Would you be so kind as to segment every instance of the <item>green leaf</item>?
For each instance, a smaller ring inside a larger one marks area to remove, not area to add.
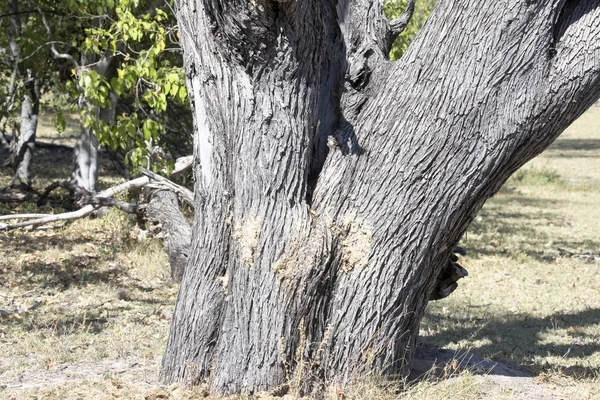
[[[180,88],[176,83],[174,83],[170,91],[167,91],[170,93],[171,97],[175,97],[177,94]]]
[[[56,121],[56,125],[55,125],[58,132],[58,133],[62,133],[65,131],[66,127],[66,120],[61,110],[57,112]]]
[[[147,123],[150,121],[145,121],[145,122],[142,129],[144,138],[146,141],[150,141],[152,137],[152,131],[151,124]]]
[[[187,91],[184,85],[179,88],[179,98],[182,103],[184,103],[187,99]]]
[[[122,95],[124,91],[124,84],[122,80],[116,77],[113,77],[110,82],[112,88],[118,96]]]

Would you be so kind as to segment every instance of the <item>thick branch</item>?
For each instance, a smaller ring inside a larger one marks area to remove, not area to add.
[[[386,60],[393,41],[390,41],[390,26],[384,14],[382,3],[378,0],[339,0],[337,6],[338,23],[343,36],[346,47],[347,69],[346,77],[354,88],[364,88],[369,82],[371,73]]]
[[[364,97],[358,109],[353,92],[347,91],[342,104],[348,130],[362,149],[364,155],[346,155],[338,151],[330,152],[314,194],[313,209],[331,217],[340,225],[348,215],[360,215],[365,230],[372,232],[368,269],[342,275],[336,284],[341,288],[332,307],[332,325],[334,330],[352,326],[374,340],[368,343],[374,353],[383,355],[374,364],[376,368],[394,369],[407,354],[393,344],[398,332],[416,333],[421,311],[409,315],[398,299],[422,311],[429,298],[447,294],[463,271],[448,267],[449,254],[484,201],[495,193],[514,171],[545,148],[600,95],[600,1],[577,2],[571,22],[556,46],[556,55],[551,58],[552,35],[562,1],[537,2],[505,0],[491,3],[483,0],[461,2],[458,10],[454,0],[441,0],[408,50],[398,62],[387,64],[372,74],[369,86],[371,97]],[[331,368],[344,370],[346,366],[338,363],[361,353],[362,344],[353,347],[340,344],[331,351]],[[381,310],[362,326],[364,310]],[[355,298],[368,299],[358,308]],[[414,287],[427,287],[421,294]],[[357,288],[356,281],[369,283]],[[372,293],[388,294],[375,297]],[[390,166],[390,156],[396,161]]]

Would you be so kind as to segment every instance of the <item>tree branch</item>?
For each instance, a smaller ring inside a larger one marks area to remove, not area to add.
[[[63,221],[85,217],[101,206],[107,206],[116,207],[128,213],[137,213],[140,206],[111,198],[116,195],[132,189],[140,188],[149,184],[151,179],[147,176],[143,176],[123,183],[100,192],[96,195],[92,195],[87,192],[82,192],[83,189],[75,187],[66,181],[57,182],[49,186],[40,197],[47,196],[50,191],[58,187],[64,187],[75,192],[80,191],[78,204],[85,204],[85,206],[76,211],[53,215],[49,214],[20,214],[3,216],[0,220],[8,220],[29,219],[31,220],[12,224],[6,224],[0,223],[0,231],[29,227],[35,227],[58,221]],[[193,193],[187,189],[175,184],[167,179],[147,171],[153,178],[158,177],[158,181],[169,189],[179,193],[187,202],[190,197],[193,201]],[[183,157],[183,160],[178,159],[176,163],[176,168],[173,173],[179,173],[185,169],[189,168],[192,164],[186,162],[187,157]],[[0,194],[0,200],[2,200],[2,194]]]
[[[58,52],[55,46],[55,41],[53,40],[53,36],[52,31],[46,19],[44,11],[36,3],[36,7],[40,15],[47,32],[50,40],[47,44],[50,44],[50,48],[54,58],[57,59],[64,59],[72,63],[75,67],[75,68],[79,67],[79,63],[70,54]]]
[[[0,231],[5,230],[10,230],[19,228],[34,227],[58,221],[62,221],[81,218],[88,215],[92,212],[98,207],[90,205],[76,211],[53,215],[51,215],[30,221],[12,224],[4,224],[0,223]],[[21,217],[18,215],[13,215],[13,217],[16,219]]]
[[[383,6],[379,0],[339,0],[337,7],[338,22],[345,41],[348,64],[347,77],[354,88],[362,88],[368,83],[370,74],[377,66],[386,60],[393,41],[390,41],[390,26],[384,14]]]
[[[21,15],[30,14],[39,12],[39,10],[24,10],[26,11],[11,12],[3,14],[0,14],[0,18],[9,17],[7,16]],[[65,14],[54,10],[43,10],[44,12],[53,14],[61,16],[65,16]]]
[[[25,219],[43,218],[52,215],[50,214],[19,214],[17,215],[6,215],[0,216],[0,220]]]
[[[193,192],[188,189],[176,184],[169,180],[151,171],[147,170],[143,168],[140,168],[140,172],[144,175],[159,183],[153,187],[160,188],[166,188],[177,193],[190,205],[194,208],[194,196]],[[191,162],[189,165],[191,166]]]
[[[149,182],[148,178],[142,177],[124,183],[108,189],[99,193],[98,196],[94,196],[90,201],[97,204],[89,204],[76,211],[46,216],[28,221],[12,224],[4,224],[0,223],[0,231],[28,227],[34,227],[58,221],[62,221],[81,218],[88,215],[101,206],[104,199],[126,191],[132,189],[141,187],[145,185]],[[18,219],[25,218],[18,215],[6,216],[7,217],[12,217],[9,219]]]
[[[550,60],[547,94],[543,98],[539,108],[542,120],[553,130],[557,127],[564,129],[576,119],[600,97],[600,40],[600,0],[577,1],[568,0],[563,3],[562,9],[558,12],[553,33],[553,42],[549,44],[546,55]],[[574,65],[579,67],[574,70]]]
[[[415,9],[415,0],[409,0],[404,10],[400,16],[396,19],[390,21],[390,35],[389,42],[390,50],[393,43],[395,41],[399,34],[403,32],[409,23],[411,19]]]
[[[127,213],[132,214],[138,214],[141,207],[135,204],[130,203],[120,200],[107,197],[93,196],[89,197],[83,197],[82,199],[78,200],[78,204],[83,204],[96,206],[103,207],[112,207],[117,208]]]

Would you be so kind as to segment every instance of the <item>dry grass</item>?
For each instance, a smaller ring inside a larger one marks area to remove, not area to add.
[[[600,398],[600,265],[558,256],[558,247],[577,253],[600,250],[600,107],[596,107],[558,140],[546,153],[519,172],[484,208],[462,242],[469,252],[463,263],[470,273],[451,297],[431,304],[422,326],[422,345],[466,350],[531,371],[537,376],[536,381],[499,380],[462,370],[438,379],[425,380],[407,388],[402,382],[387,382],[371,378],[347,388],[330,388],[327,399],[496,399],[535,398],[536,389],[558,394],[559,398],[588,399]],[[189,392],[176,386],[160,387],[155,383],[177,289],[168,278],[167,258],[156,240],[137,241],[131,220],[115,211],[104,218],[77,221],[58,231],[0,233],[0,399],[122,399],[199,398],[206,394],[202,387]],[[50,162],[52,156],[43,152],[34,165],[34,183],[38,188],[68,173],[69,163]],[[38,210],[27,204],[0,205],[0,214]],[[0,185],[5,185],[10,177],[6,170],[0,172]],[[109,174],[105,184],[117,178]]]
[[[100,364],[97,372],[90,366],[83,368],[95,374],[111,370],[111,364],[117,363],[135,364],[141,367],[151,366],[153,379],[164,348],[167,330],[177,288],[169,280],[167,259],[159,243],[153,240],[137,242],[125,215],[114,212],[101,219],[77,221],[66,229],[55,231],[33,232],[14,231],[0,234],[0,272],[1,276],[0,295],[0,375],[10,388],[23,387],[29,389],[44,386],[44,376],[73,364]],[[108,359],[105,368],[101,364]]]

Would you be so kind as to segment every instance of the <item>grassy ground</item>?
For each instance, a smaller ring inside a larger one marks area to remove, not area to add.
[[[422,328],[423,343],[427,346],[466,350],[528,370],[573,395],[573,399],[600,398],[600,262],[600,129],[600,107],[596,106],[581,118],[545,152],[515,174],[498,194],[487,203],[466,234],[462,243],[470,254],[463,261],[470,274],[450,298],[430,304]],[[567,255],[560,257],[558,248],[577,254],[592,252],[596,254],[596,261],[587,262]]]
[[[386,399],[493,399],[533,398],[600,399],[600,264],[559,255],[558,247],[572,253],[600,252],[600,106],[586,114],[547,151],[516,174],[495,197],[488,202],[462,241],[469,253],[462,262],[470,274],[450,298],[430,304],[422,328],[421,345],[468,351],[530,371],[536,379],[475,376],[471,371],[450,371],[442,380],[422,382],[399,395],[399,383],[364,382],[343,390],[343,396],[333,387],[327,398]],[[158,240],[138,239],[133,223],[124,215],[114,211],[105,217],[77,221],[58,231],[0,233],[0,399],[195,398],[203,395],[201,387],[191,393],[175,386],[164,388],[155,383],[177,289],[168,278],[167,259]],[[55,163],[56,154],[42,151],[33,167],[36,188],[69,175],[68,154]],[[0,214],[39,210],[27,204],[0,204]],[[117,179],[106,164],[104,185]],[[9,171],[1,170],[0,185],[5,186],[10,179]],[[41,136],[52,137],[51,124]],[[70,145],[69,137],[60,139]]]

